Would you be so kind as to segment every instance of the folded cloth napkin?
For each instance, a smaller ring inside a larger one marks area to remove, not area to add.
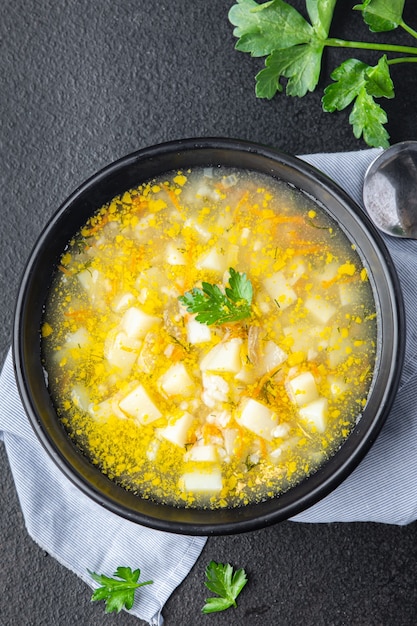
[[[177,536],[145,528],[120,518],[91,501],[66,478],[49,458],[32,431],[21,404],[16,387],[10,352],[0,377],[0,435],[5,445],[28,532],[39,545],[66,567],[76,573],[88,584],[93,584],[86,569],[110,575],[121,565],[141,568],[141,580],[154,580],[153,584],[142,587],[130,612],[155,626],[162,624],[161,610],[167,599],[188,573],[200,554],[206,540],[202,537]],[[399,240],[385,237],[401,280],[405,299],[407,323],[407,343],[405,363],[400,389],[389,417],[377,441],[367,456],[346,481],[322,501],[293,519],[302,522],[367,521],[406,525],[417,518],[417,498],[414,494],[417,477],[417,310],[417,279],[413,261],[417,258],[417,241]],[[368,165],[378,154],[379,150],[365,150],[360,152],[312,155],[302,157],[334,179],[360,204],[363,177]]]

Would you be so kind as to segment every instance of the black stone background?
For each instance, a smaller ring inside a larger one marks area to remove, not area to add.
[[[235,51],[232,30],[227,17],[231,0],[2,0],[0,13],[1,199],[0,253],[1,257],[0,338],[1,363],[9,346],[15,294],[24,262],[40,230],[67,195],[89,176],[113,160],[142,147],[167,140],[196,136],[228,136],[261,142],[293,154],[323,151],[343,151],[367,148],[363,142],[355,139],[347,122],[348,113],[323,114],[320,102],[322,88],[329,82],[328,73],[346,57],[344,51],[327,49],[319,91],[298,100],[281,95],[269,102],[254,98],[254,76],[264,62]],[[211,538],[187,580],[176,590],[164,609],[167,626],[225,625],[278,626],[411,626],[417,623],[417,553],[416,526],[394,527],[370,523],[306,525],[288,522],[245,535]],[[36,545],[27,535],[3,445],[0,448],[0,626],[104,626],[108,625],[131,626],[144,623],[127,614],[105,615],[103,603],[90,603],[91,590]],[[200,610],[208,594],[203,584],[205,566],[212,559],[247,569],[249,580],[236,609],[203,617]],[[417,93],[417,66],[411,64],[393,67],[397,98],[386,103],[392,142],[417,138],[416,117]],[[370,35],[359,14],[351,11],[354,1],[339,0],[331,34],[351,39],[414,43],[400,30],[382,35]],[[407,0],[406,18],[417,29],[411,0]],[[377,55],[354,52],[360,58],[373,63]],[[304,11],[304,1],[295,0],[291,3]]]

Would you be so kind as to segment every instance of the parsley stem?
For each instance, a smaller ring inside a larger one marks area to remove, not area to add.
[[[388,60],[386,64],[391,65],[402,63],[413,63],[417,62],[417,57],[398,57],[400,58],[396,58]]]
[[[348,41],[336,38],[328,38],[323,42],[325,46],[334,47],[340,47],[373,50],[409,54],[417,55],[417,47],[406,46],[365,42],[353,41]]]
[[[417,31],[416,31],[405,23],[405,22],[402,21],[400,24],[401,27],[409,34],[415,38],[417,38]]]

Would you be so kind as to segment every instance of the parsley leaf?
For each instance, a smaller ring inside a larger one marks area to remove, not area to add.
[[[371,147],[388,147],[389,135],[384,126],[387,121],[386,113],[374,99],[379,97],[394,98],[394,89],[388,67],[401,63],[413,63],[417,61],[417,47],[360,41],[347,41],[329,36],[330,29],[337,0],[305,0],[309,22],[295,9],[283,0],[272,0],[260,4],[254,0],[240,0],[229,10],[229,20],[235,27],[233,33],[238,39],[235,48],[256,57],[265,56],[265,67],[256,74],[256,97],[271,99],[279,92],[285,91],[282,79],[286,80],[285,94],[301,97],[318,88],[323,54],[326,47],[353,48],[394,53],[401,56],[388,59],[384,54],[373,68],[357,59],[348,59],[330,75],[335,83],[326,88],[322,99],[323,109],[330,112],[343,109],[353,102],[353,109],[349,118],[356,138],[362,137]],[[405,0],[365,0],[353,8],[360,11],[365,22],[373,32],[389,31],[400,26],[409,34],[417,40],[417,32],[405,23],[402,16]]]
[[[383,55],[379,60],[377,65],[373,67],[368,67],[365,73],[366,83],[366,90],[368,94],[374,97],[379,97],[394,98],[394,87],[391,79],[386,55]]]
[[[239,38],[235,48],[244,52],[250,52],[252,56],[268,55],[265,62],[265,68],[256,75],[256,96],[271,99],[278,91],[282,91],[281,77],[287,78],[286,95],[301,97],[316,88],[319,79],[321,62],[324,47],[323,42],[327,36],[336,0],[308,0],[307,7],[312,23],[308,23],[298,11],[282,0],[275,0],[259,5],[252,0],[239,0],[238,4],[230,9],[229,20],[235,25],[234,35]]]
[[[252,284],[245,274],[237,272],[232,268],[230,268],[229,286],[223,291],[218,285],[202,282],[202,289],[198,288],[194,288],[178,298],[181,303],[185,306],[188,312],[196,313],[196,320],[207,325],[220,324],[238,321],[250,317],[253,294]]]
[[[119,580],[87,570],[92,578],[100,585],[94,592],[91,599],[93,601],[105,600],[105,612],[109,613],[114,611],[118,613],[124,608],[128,609],[132,609],[136,589],[144,585],[152,584],[153,581],[138,582],[140,575],[140,569],[133,570],[129,567],[118,567],[114,575]]]
[[[306,8],[312,24],[315,31],[320,38],[324,39],[328,36],[334,10],[337,0],[306,0]]]
[[[257,57],[266,55],[278,48],[287,48],[302,43],[309,42],[314,33],[312,26],[304,19],[298,11],[282,0],[274,0],[260,4],[252,0],[238,0],[237,4],[231,7],[229,14],[229,21],[236,26],[233,33],[238,39],[236,49],[243,52],[250,52],[251,56]]]
[[[361,10],[364,20],[372,32],[383,32],[393,30],[402,24],[402,17],[405,1],[406,0],[365,0],[362,4],[353,6],[353,10]]]
[[[202,613],[211,613],[225,610],[231,607],[237,607],[236,599],[247,582],[246,572],[242,569],[238,569],[234,573],[233,568],[230,564],[222,564],[211,561],[206,569],[206,579],[205,584],[208,589],[219,596],[206,599],[206,603],[202,609]]]
[[[344,109],[356,98],[365,83],[364,75],[368,65],[356,59],[351,58],[345,61],[331,73],[331,79],[336,81],[325,88],[322,100],[323,107],[325,111],[331,112]]]
[[[389,68],[385,54],[376,66],[372,67],[356,59],[348,59],[332,72],[331,77],[335,82],[326,88],[322,99],[323,109],[330,112],[344,109],[354,101],[353,107],[349,120],[353,127],[353,131],[356,138],[363,136],[368,145],[376,147],[389,147],[389,135],[383,125],[387,123],[387,117],[385,111],[375,102],[374,97],[384,96],[389,98],[394,96],[393,85],[389,73]]]
[[[364,86],[360,91],[357,97],[348,121],[352,124],[355,137],[358,138],[363,134],[364,139],[368,145],[372,146],[385,148],[389,146],[389,135],[383,126],[387,121],[387,116],[385,112],[375,101],[372,96],[368,94]]]
[[[281,76],[287,78],[286,94],[292,96],[297,96],[302,97],[309,91],[313,91],[318,83],[323,46],[302,44],[284,50],[280,49],[273,51],[267,58],[265,62],[266,67],[257,74],[256,79],[256,96],[271,99],[277,91],[282,91],[282,87],[279,81]]]

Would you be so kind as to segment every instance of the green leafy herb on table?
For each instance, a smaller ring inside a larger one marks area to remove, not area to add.
[[[94,592],[91,599],[93,601],[105,600],[105,612],[109,613],[114,611],[118,613],[124,608],[131,609],[133,605],[136,589],[145,585],[152,584],[153,581],[138,582],[140,575],[140,569],[133,570],[129,567],[118,567],[114,575],[117,579],[93,572],[88,570],[90,575],[100,586]]]
[[[394,97],[394,88],[389,68],[400,63],[417,62],[417,47],[344,40],[328,36],[337,0],[305,0],[310,23],[296,9],[283,0],[273,0],[259,4],[253,0],[239,0],[229,11],[229,20],[235,27],[233,33],[238,38],[236,49],[256,57],[266,56],[265,67],[256,76],[256,97],[270,99],[283,90],[281,79],[286,79],[286,95],[302,97],[316,89],[320,77],[322,57],[326,47],[338,47],[380,51],[384,53],[374,67],[354,58],[348,58],[329,75],[334,82],[325,88],[322,103],[325,112],[334,112],[352,105],[349,120],[356,138],[362,137],[369,146],[386,148],[389,144],[389,135],[384,126],[387,122],[387,115],[376,99]],[[372,32],[390,31],[400,27],[412,37],[417,39],[417,32],[405,23],[402,16],[405,0],[366,0],[352,8],[361,12],[364,21]]]
[[[250,317],[253,294],[252,284],[245,273],[236,272],[232,267],[229,270],[230,275],[229,284],[223,291],[218,285],[202,282],[202,289],[196,287],[179,297],[179,301],[185,306],[188,312],[196,313],[196,320],[207,325],[228,323],[238,321]]]
[[[231,607],[237,607],[236,599],[247,582],[246,572],[242,569],[238,569],[234,573],[233,568],[230,564],[222,564],[211,561],[206,569],[206,579],[205,584],[207,588],[218,596],[206,599],[206,603],[202,609],[202,613],[211,613],[225,610]]]

